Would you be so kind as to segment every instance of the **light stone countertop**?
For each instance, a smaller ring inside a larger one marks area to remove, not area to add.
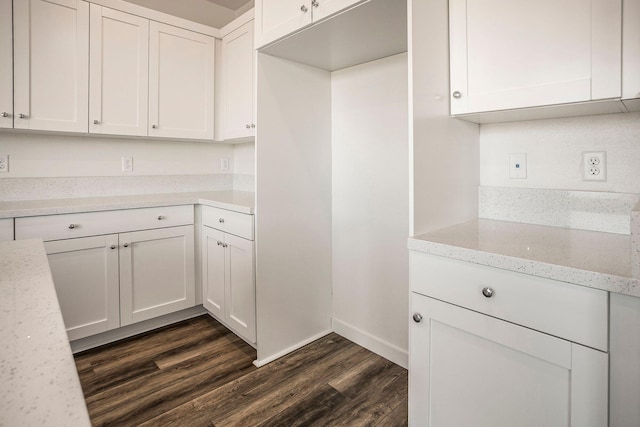
[[[627,235],[482,219],[478,219],[409,238],[408,243],[409,249],[469,262],[504,269],[608,291],[640,297],[640,280],[632,277],[631,258],[631,238]]]
[[[0,218],[24,217],[31,216],[60,214],[99,211],[179,205],[198,204],[232,210],[253,215],[255,206],[255,196],[253,192],[230,191],[211,191],[209,192],[196,192],[153,194],[130,195],[101,197],[16,201],[6,201],[0,202]]]
[[[0,426],[91,426],[88,413],[62,317],[43,244],[39,239],[0,243]]]

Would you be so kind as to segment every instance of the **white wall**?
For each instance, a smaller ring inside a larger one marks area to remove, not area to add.
[[[233,151],[233,160],[234,158],[233,169],[234,173],[238,174],[255,175],[255,143],[244,143],[240,144],[235,144]]]
[[[408,253],[405,240],[409,234],[408,145],[407,54],[401,54],[338,71],[332,73],[332,213],[333,327],[335,331],[403,366],[407,367],[408,329]]]
[[[0,133],[0,153],[10,155],[10,173],[0,174],[0,178],[108,176],[139,175],[187,175],[229,173],[234,173],[234,148],[230,145],[217,143],[108,138],[100,137],[50,135],[30,133]],[[133,173],[123,173],[121,166],[122,156],[133,157]],[[220,170],[220,159],[223,157],[229,158],[230,169],[225,172]]]
[[[581,117],[480,125],[480,183],[484,186],[516,187],[634,193],[640,193],[640,113],[628,113]],[[607,151],[607,182],[582,182],[582,151]],[[509,153],[527,153],[527,179],[510,179],[508,167]]]

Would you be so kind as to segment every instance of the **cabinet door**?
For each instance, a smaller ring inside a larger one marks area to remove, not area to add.
[[[90,61],[89,133],[94,133],[147,136],[148,102],[148,54],[149,20],[93,4],[91,8]]]
[[[253,20],[226,36],[222,42],[223,68],[224,66],[223,85],[224,108],[223,115],[223,139],[229,139],[253,136],[255,132],[254,115],[254,59],[255,55],[253,47]]]
[[[316,5],[313,9],[313,21],[316,22],[349,7],[363,2],[363,0],[317,0]]]
[[[554,0],[450,0],[451,113],[456,114],[579,102],[592,100],[621,97],[621,0],[571,0],[559,2]]]
[[[255,5],[255,17],[256,47],[261,47],[308,25],[312,22],[312,10],[311,0],[256,0]]]
[[[202,231],[202,270],[203,292],[203,303],[204,307],[220,320],[224,321],[225,317],[225,260],[224,233],[218,230],[203,226]]]
[[[424,318],[418,323],[412,321],[410,328],[410,359],[409,420],[411,425],[425,425],[437,427],[472,425],[478,427],[513,426],[567,426],[594,427],[607,425],[608,397],[608,359],[607,354],[481,314],[414,293],[411,298],[412,312],[421,314]]]
[[[87,132],[88,109],[89,29],[89,6],[87,2],[76,0],[23,0],[14,2],[14,113],[14,128],[25,129],[79,132]]]
[[[208,36],[155,22],[150,22],[149,91],[149,136],[178,138],[213,139],[214,109],[214,39]]]
[[[122,326],[145,320],[191,307],[195,305],[194,253],[194,235],[193,226],[182,226],[120,234],[120,256],[121,322]]]
[[[226,265],[226,283],[227,321],[230,327],[250,342],[256,343],[255,307],[254,249],[253,241],[227,234],[225,238],[227,260]]]
[[[59,303],[63,316],[69,340],[75,340],[109,330],[120,326],[119,305],[118,252],[118,235],[107,235],[74,239],[45,242],[45,247]]]
[[[628,99],[640,98],[640,0],[623,0],[623,94],[623,98]]]
[[[0,128],[13,128],[13,38],[12,7],[12,0],[0,0]]]

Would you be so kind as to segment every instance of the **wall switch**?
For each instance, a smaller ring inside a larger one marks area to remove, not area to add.
[[[526,153],[510,153],[509,156],[509,177],[512,179],[527,179],[527,170]]]
[[[122,172],[132,172],[133,170],[133,158],[131,157],[122,157]]]
[[[607,180],[606,155],[605,151],[582,152],[583,176],[583,181],[598,181],[602,182]]]
[[[229,169],[229,159],[225,157],[222,157],[221,160],[220,165],[220,169],[223,171],[225,171]]]
[[[4,154],[0,154],[0,173],[8,173],[9,169],[9,155]]]

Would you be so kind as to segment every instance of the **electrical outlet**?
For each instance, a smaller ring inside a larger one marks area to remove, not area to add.
[[[9,169],[9,155],[4,154],[0,154],[0,173],[8,173]]]
[[[602,182],[607,180],[606,153],[605,151],[591,151],[582,153],[583,175],[583,181],[598,181]]]
[[[527,179],[527,168],[526,153],[510,153],[509,156],[509,175],[511,179]]]
[[[133,158],[131,157],[122,157],[122,172],[132,172],[133,170]]]
[[[222,171],[225,171],[229,169],[229,159],[225,157],[222,157],[221,160],[220,165],[221,165],[220,167]]]

